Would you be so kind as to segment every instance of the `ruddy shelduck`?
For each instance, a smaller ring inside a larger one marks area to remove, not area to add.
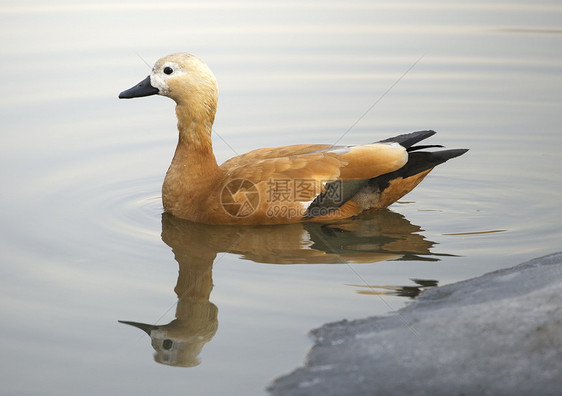
[[[177,217],[208,224],[275,224],[343,219],[385,208],[409,192],[437,165],[465,153],[467,149],[426,150],[440,145],[414,145],[436,132],[428,130],[401,135],[370,144],[351,146],[336,146],[328,144],[302,144],[254,150],[226,161],[219,166],[213,154],[211,136],[218,100],[218,86],[214,75],[204,62],[195,56],[187,53],[176,53],[158,60],[147,78],[135,86],[121,93],[118,98],[133,98],[157,94],[169,97],[176,102],[179,138],[173,159],[163,182],[162,199],[165,211]]]

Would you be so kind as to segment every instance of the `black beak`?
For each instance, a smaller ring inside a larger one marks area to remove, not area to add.
[[[118,322],[136,327],[146,332],[149,336],[151,335],[151,331],[157,328],[158,326],[151,325],[142,323],[127,321],[123,321],[119,320]]]
[[[159,93],[159,90],[151,85],[150,76],[148,77],[133,87],[120,93],[119,96],[120,99],[124,99],[154,95]]]

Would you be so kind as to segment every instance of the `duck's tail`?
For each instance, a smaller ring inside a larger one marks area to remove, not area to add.
[[[443,148],[443,145],[423,145],[415,146],[415,144],[437,133],[431,129],[425,131],[419,131],[401,135],[380,141],[382,143],[387,143],[394,142],[404,146],[409,154],[408,161],[403,167],[396,171],[370,180],[374,181],[383,182],[385,179],[390,180],[400,177],[404,179],[425,171],[445,162],[450,159],[457,157],[467,152],[469,149],[453,149],[434,151],[419,151],[431,148]]]
[[[408,133],[383,140],[377,143],[397,143],[403,146],[408,153],[408,161],[403,167],[393,172],[382,175],[375,178],[364,180],[351,180],[331,182],[326,185],[328,192],[315,199],[309,207],[305,219],[311,219],[315,217],[310,214],[315,208],[338,208],[351,215],[379,210],[387,207],[401,198],[415,188],[435,166],[466,153],[469,149],[455,149],[423,151],[427,149],[444,148],[440,145],[415,145],[421,141],[437,133],[431,130]],[[331,189],[336,189],[340,191],[339,198],[343,198],[338,205],[329,198]]]
[[[416,187],[434,167],[460,155],[466,153],[469,149],[452,149],[432,151],[419,151],[432,148],[442,148],[442,145],[414,145],[417,143],[435,134],[435,131],[427,130],[400,135],[380,142],[395,142],[405,147],[409,155],[407,163],[401,168],[395,171],[369,180],[368,185],[370,190],[380,194],[378,201],[374,209],[380,209],[388,206],[402,197]]]

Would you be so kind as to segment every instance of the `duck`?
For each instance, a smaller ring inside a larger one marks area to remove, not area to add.
[[[219,93],[217,81],[213,73],[203,60],[190,53],[174,53],[158,60],[147,77],[139,83],[119,94],[120,100],[157,95],[165,96],[174,100],[179,136],[174,155],[162,185],[162,202],[164,211],[176,217],[200,223],[215,224],[261,225],[335,221],[351,218],[386,208],[414,189],[435,166],[466,153],[467,149],[451,149],[437,150],[441,145],[416,144],[436,133],[432,129],[408,133],[361,145],[302,144],[256,149],[230,159],[219,165],[213,153],[212,134]]]

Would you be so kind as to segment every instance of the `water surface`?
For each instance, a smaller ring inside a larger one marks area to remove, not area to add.
[[[0,149],[1,209],[1,378],[5,394],[109,393],[264,394],[269,381],[301,364],[310,345],[306,332],[329,321],[360,318],[395,311],[425,287],[459,281],[561,249],[560,111],[562,103],[562,7],[549,2],[338,2],[92,3],[85,1],[45,5],[31,1],[24,4],[5,2],[0,6],[3,90],[0,107],[3,124]],[[213,145],[219,162],[254,148],[299,143],[364,143],[415,130],[436,129],[433,143],[470,148],[468,153],[437,168],[417,189],[387,211],[336,226],[296,225],[281,227],[208,227],[163,216],[159,189],[177,140],[172,102],[161,96],[120,102],[116,94],[144,78],[155,59],[174,51],[190,51],[205,59],[217,76],[221,92]],[[135,322],[141,330],[118,322]]]

